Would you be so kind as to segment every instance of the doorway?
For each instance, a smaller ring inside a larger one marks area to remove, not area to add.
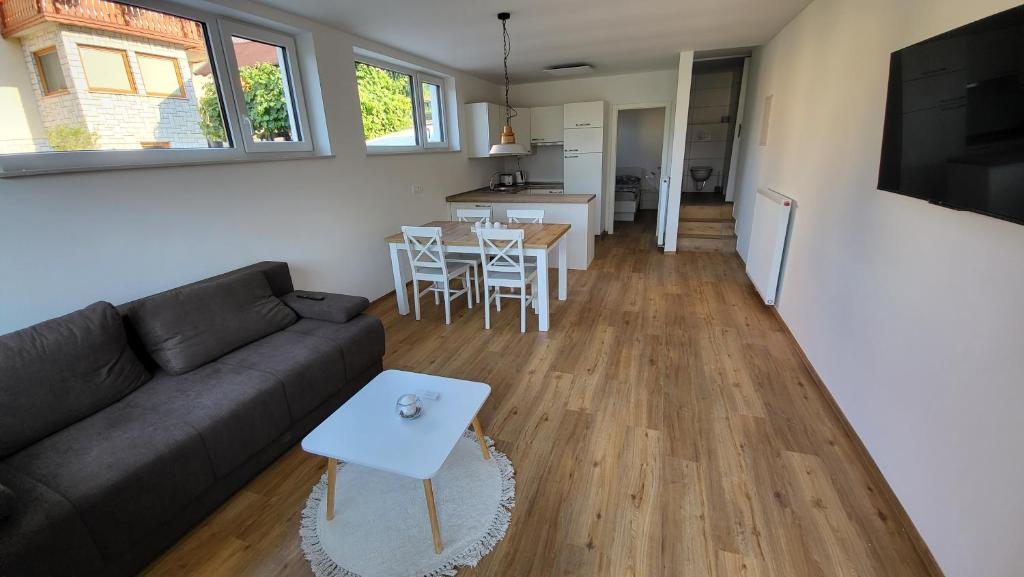
[[[608,165],[608,183],[606,189],[610,191],[605,207],[606,221],[604,227],[613,234],[616,227],[627,227],[634,232],[639,228],[645,229],[643,233],[661,237],[664,219],[659,216],[667,208],[668,174],[662,171],[669,163],[672,114],[671,104],[666,102],[639,104],[615,105],[612,110],[610,158]]]
[[[682,187],[682,204],[723,204],[731,201],[733,194],[730,179],[734,170],[734,145],[741,120],[743,100],[741,95],[745,70],[745,58],[731,58],[727,59],[694,62],[693,67],[687,134],[687,142],[684,163]]]

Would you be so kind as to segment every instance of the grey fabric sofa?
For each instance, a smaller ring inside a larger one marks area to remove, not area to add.
[[[0,337],[0,575],[7,577],[80,576],[133,575],[294,444],[382,370],[384,331],[379,319],[362,313],[369,301],[359,297],[294,291],[287,263],[264,262],[116,307],[103,303]],[[322,300],[299,297],[308,293]]]

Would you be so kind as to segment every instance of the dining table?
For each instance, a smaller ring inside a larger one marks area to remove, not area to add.
[[[564,301],[568,297],[566,237],[571,227],[567,224],[546,223],[542,224],[524,223],[509,223],[503,227],[524,230],[523,255],[537,259],[537,291],[536,300],[540,331],[545,332],[549,330],[550,322],[549,291],[549,253],[557,250],[558,288],[558,299]],[[442,229],[442,243],[447,253],[472,254],[481,255],[481,250],[477,235],[473,232],[474,222],[432,221],[420,226],[427,227],[437,227]],[[408,265],[408,256],[404,267],[400,254],[409,251],[402,232],[387,237],[386,241],[389,247],[398,311],[404,316],[410,313],[406,284],[406,269]],[[487,253],[495,253],[495,249],[489,249]]]

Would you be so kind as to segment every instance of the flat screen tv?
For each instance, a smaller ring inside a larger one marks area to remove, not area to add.
[[[1024,224],[1024,4],[898,51],[891,55],[887,103],[878,189],[920,198],[942,206],[975,212]]]

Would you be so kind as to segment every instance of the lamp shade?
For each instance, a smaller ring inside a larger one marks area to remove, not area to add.
[[[524,145],[516,143],[512,143],[510,144],[496,144],[491,147],[489,152],[489,156],[525,155],[530,153]]]

